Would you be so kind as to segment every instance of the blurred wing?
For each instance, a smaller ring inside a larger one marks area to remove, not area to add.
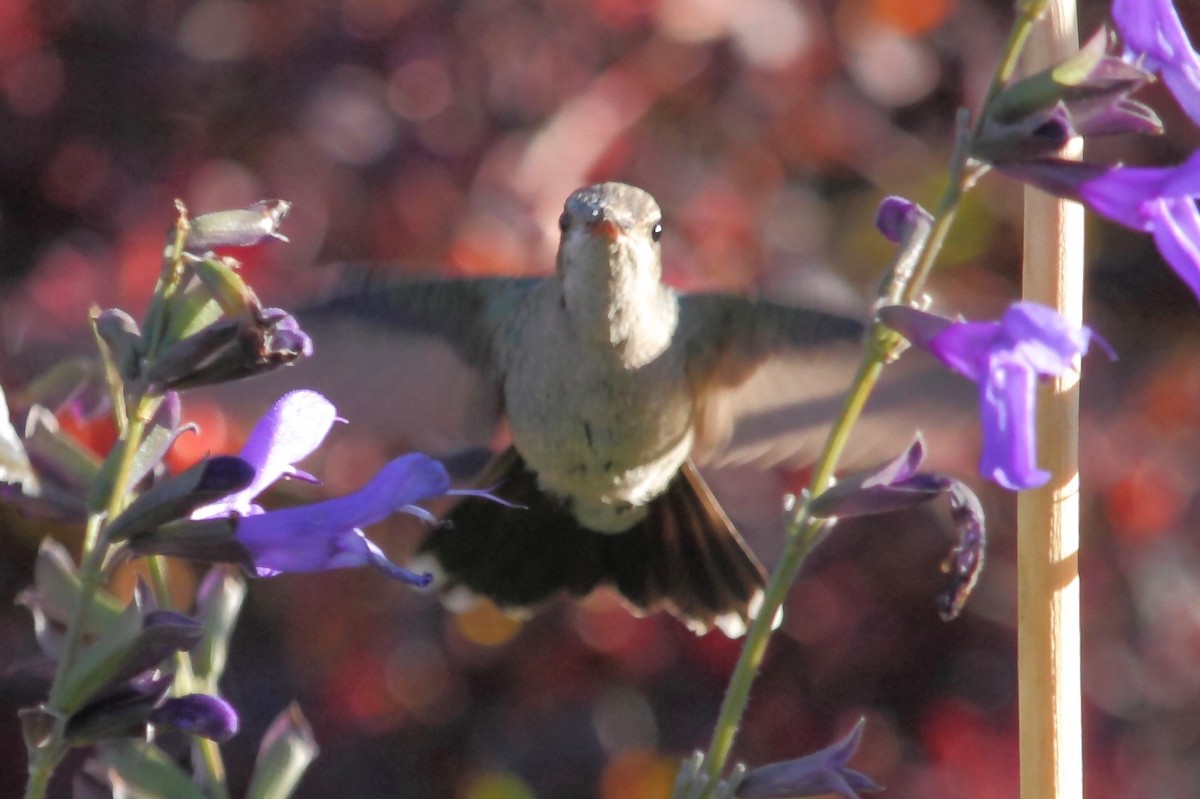
[[[493,342],[498,328],[530,290],[542,281],[537,278],[504,278],[403,280],[391,275],[367,269],[346,272],[334,288],[329,299],[301,316],[302,322],[319,322],[324,319],[351,320],[397,333],[437,337],[450,346],[463,363],[486,374],[493,371]]]
[[[538,280],[512,279],[406,281],[357,273],[339,282],[330,299],[296,315],[315,343],[312,357],[248,382],[218,388],[220,403],[234,406],[243,418],[254,419],[287,389],[310,388],[326,394],[349,424],[339,435],[369,444],[386,457],[413,448],[441,458],[474,447],[493,447],[503,412],[499,372],[492,355],[497,329],[510,311]]]
[[[816,459],[861,360],[863,325],[854,320],[815,311],[745,298],[720,295],[681,296],[681,330],[688,353],[690,378],[702,388],[696,393],[697,445],[694,457],[709,469],[749,465],[798,469]],[[909,443],[923,420],[942,415],[967,420],[975,403],[973,386],[911,351],[887,369],[850,441],[843,466],[859,466],[893,456]],[[943,414],[937,409],[952,405],[960,409],[956,414]]]

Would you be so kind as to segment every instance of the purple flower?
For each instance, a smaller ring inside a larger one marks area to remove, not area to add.
[[[918,204],[899,196],[888,196],[881,202],[876,214],[876,227],[890,242],[899,243],[905,238],[905,233],[920,223],[928,224],[932,222],[932,216]]]
[[[279,479],[285,476],[316,482],[316,478],[297,469],[294,464],[310,455],[321,445],[337,419],[335,407],[321,394],[310,390],[297,390],[282,396],[253,428],[238,456],[255,468],[255,477],[245,488],[218,501],[198,509],[192,515],[192,519],[206,519],[227,515],[232,512],[247,515],[262,513],[262,509],[251,501]]]
[[[1129,54],[1142,60],[1142,65],[1150,71],[1159,73],[1183,109],[1195,123],[1200,124],[1200,55],[1194,49],[1171,0],[1114,0],[1111,11],[1113,20],[1124,41]]]
[[[1085,203],[1102,216],[1133,229],[1152,234],[1160,254],[1200,300],[1200,217],[1195,198],[1200,197],[1200,151],[1186,161],[1174,167],[1140,167],[1108,166],[1051,159],[1037,159],[1018,163],[999,165],[999,169],[1012,177],[1031,183],[1053,194]]]
[[[850,733],[832,745],[812,754],[793,760],[772,764],[751,770],[740,782],[734,794],[741,799],[770,799],[776,797],[801,797],[837,794],[847,799],[859,799],[858,791],[878,791],[883,789],[867,776],[845,765],[858,749],[866,720],[861,718]]]
[[[450,478],[440,463],[422,454],[412,453],[391,461],[362,489],[347,495],[315,504],[274,511],[239,519],[236,538],[251,552],[259,576],[271,576],[284,572],[300,573],[369,565],[398,580],[423,587],[431,581],[431,575],[415,573],[391,563],[377,545],[364,534],[360,527],[380,521],[395,512],[407,512],[432,521],[430,513],[412,503],[446,494],[464,493],[449,490]]]
[[[1033,303],[1020,302],[1011,306],[999,322],[955,322],[910,308],[893,306],[880,310],[880,319],[915,344],[923,347],[953,370],[979,384],[984,441],[980,469],[984,476],[1007,488],[1017,490],[1042,486],[1051,476],[1036,466],[1035,403],[1037,378],[1065,375],[1078,371],[1080,358],[1086,353],[1094,333],[1087,327],[1074,327],[1052,309]]]
[[[1100,214],[1125,226],[1152,234],[1161,255],[1199,299],[1200,297],[1200,218],[1194,197],[1200,196],[1200,151],[1178,166],[1163,168],[1116,167],[1079,184],[1077,191],[1080,198]]]
[[[239,730],[239,719],[236,711],[226,700],[207,694],[188,694],[180,697],[168,698],[150,713],[149,720],[152,724],[171,727],[220,742],[228,741]]]
[[[145,737],[147,724],[170,727],[195,735],[222,742],[232,737],[238,731],[239,721],[236,709],[222,698],[204,694],[190,694],[172,698],[167,696],[173,680],[172,674],[156,676],[152,670],[104,693],[68,718],[64,732],[66,738],[77,746],[114,738]]]
[[[938,598],[938,612],[946,622],[958,616],[976,583],[984,565],[986,543],[985,518],[982,506],[974,493],[965,483],[945,475],[917,472],[926,454],[924,442],[920,434],[906,451],[891,461],[868,470],[841,477],[836,484],[814,498],[808,508],[818,518],[839,518],[880,513],[915,507],[943,495],[948,497],[957,537],[954,547],[943,561],[942,570],[950,576],[950,584]]]
[[[360,529],[398,512],[410,513],[432,524],[437,519],[414,503],[442,495],[475,495],[491,498],[486,492],[450,489],[450,478],[441,463],[420,453],[407,454],[385,465],[367,485],[352,494],[308,505],[265,512],[252,501],[282,476],[316,480],[293,465],[313,452],[322,442],[337,418],[333,405],[317,392],[302,389],[283,396],[254,428],[240,456],[257,470],[255,478],[247,487],[193,512],[193,520],[210,520],[235,515],[235,540],[249,552],[258,576],[273,576],[284,572],[305,573],[369,565],[398,580],[422,587],[429,584],[431,575],[418,574],[391,563],[379,547]],[[144,549],[155,542],[143,542]]]

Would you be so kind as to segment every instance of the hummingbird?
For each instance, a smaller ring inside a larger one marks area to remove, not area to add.
[[[697,466],[727,447],[736,432],[765,427],[746,459],[780,447],[788,458],[807,448],[810,458],[818,441],[810,431],[801,442],[771,435],[772,395],[782,380],[807,399],[788,410],[789,424],[826,422],[836,414],[839,385],[823,368],[831,351],[856,348],[864,329],[862,322],[828,313],[721,293],[680,294],[662,282],[662,212],[651,194],[634,186],[611,181],[579,189],[568,197],[558,222],[561,235],[553,274],[543,278],[496,278],[399,281],[362,276],[344,282],[318,312],[327,319],[422,338],[421,349],[448,345],[459,365],[459,376],[425,392],[431,402],[461,405],[456,425],[471,429],[479,441],[504,424],[512,442],[484,466],[476,481],[507,504],[464,497],[422,543],[412,567],[430,570],[444,595],[483,595],[506,611],[532,608],[562,592],[582,597],[601,585],[613,586],[636,613],[666,609],[699,634],[716,626],[732,638],[741,635],[761,605],[765,571],[707,485]],[[377,384],[359,385],[355,393],[376,404],[387,399],[386,363],[377,363]],[[390,375],[391,380],[425,381],[433,375]],[[791,362],[764,381],[765,365]]]

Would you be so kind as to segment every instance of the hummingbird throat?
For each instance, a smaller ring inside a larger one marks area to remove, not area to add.
[[[671,292],[660,282],[658,271],[637,262],[644,258],[644,254],[624,252],[619,242],[613,247],[601,269],[571,271],[567,273],[564,288],[566,306],[574,328],[580,336],[611,347],[625,368],[635,368],[647,364],[663,353],[670,344],[678,319],[677,305]]]

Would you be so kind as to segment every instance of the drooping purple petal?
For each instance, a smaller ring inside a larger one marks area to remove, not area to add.
[[[293,464],[304,459],[321,445],[336,419],[336,409],[324,396],[312,390],[297,390],[284,395],[253,428],[239,456],[256,468],[255,478],[244,489],[221,500],[199,509],[191,517],[195,519],[212,518],[234,512],[245,515],[262,512],[252,501],[281,477],[299,473]]]
[[[1196,206],[1196,198],[1200,196],[1200,150],[1175,167],[1106,167],[1052,159],[1002,165],[997,168],[1013,177],[1033,184],[1056,195],[1083,202],[1102,215],[1129,228],[1152,234],[1162,256],[1194,293],[1200,299],[1200,214]]]
[[[165,725],[220,742],[226,741],[235,735],[239,728],[239,719],[235,708],[223,699],[205,694],[190,694],[167,699],[149,714],[149,722],[158,725]]]
[[[1078,188],[1079,197],[1097,212],[1130,228],[1147,232],[1152,230],[1153,219],[1145,204],[1161,199],[1173,199],[1200,196],[1200,150],[1182,163],[1171,167],[1115,167],[1082,182]]]
[[[987,380],[981,383],[981,419],[983,434],[983,448],[980,465],[980,473],[1006,488],[1018,490],[1041,486],[1049,480],[1049,472],[1037,469],[1035,451],[1036,433],[1034,411],[1036,391],[1036,373],[1026,365],[1014,362],[1009,358],[998,357],[990,370]]]
[[[785,797],[804,797],[835,793],[847,799],[860,799],[858,791],[870,792],[883,789],[864,774],[846,766],[847,761],[854,755],[860,744],[866,719],[860,719],[850,733],[832,745],[812,754],[797,759],[756,768],[747,773],[733,794],[741,799],[781,799]]]
[[[379,521],[396,512],[407,512],[413,503],[447,493],[450,483],[448,474],[440,463],[417,452],[390,461],[364,488],[348,495],[310,505],[274,511],[238,520],[237,537],[251,553],[261,575],[289,572],[308,572],[367,565],[380,569],[393,578],[419,585],[428,584],[428,576],[416,574],[390,563],[380,549],[363,534],[360,528]]]
[[[1149,202],[1147,210],[1153,221],[1153,236],[1159,252],[1176,273],[1200,300],[1200,213],[1193,199],[1164,200]]]
[[[942,564],[943,571],[950,575],[950,585],[938,598],[939,614],[943,620],[950,621],[959,615],[983,568],[986,551],[985,515],[982,506],[974,492],[965,484],[958,480],[946,479],[946,490],[950,498],[952,516],[958,537],[955,545]]]
[[[1183,109],[1195,123],[1200,124],[1200,56],[1194,49],[1171,0],[1114,0],[1111,13],[1115,24],[1128,50],[1144,59],[1144,65],[1152,71],[1160,72],[1164,81]]]

